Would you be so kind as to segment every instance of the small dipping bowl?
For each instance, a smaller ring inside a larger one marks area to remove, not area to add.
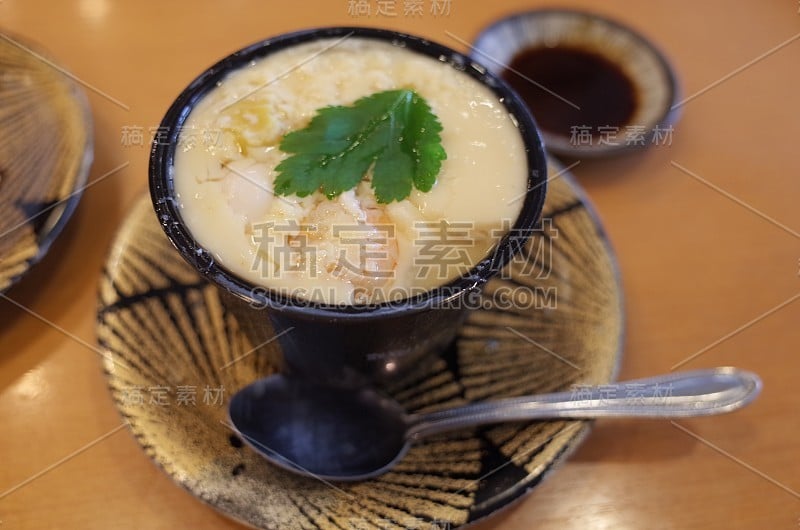
[[[152,147],[149,170],[149,181],[152,201],[161,226],[182,257],[204,277],[219,288],[222,299],[254,346],[278,339],[286,371],[322,384],[352,387],[381,384],[396,379],[446,347],[452,342],[469,308],[479,303],[478,296],[486,282],[520,250],[526,234],[536,225],[544,203],[547,173],[543,144],[533,119],[522,100],[501,80],[462,54],[422,38],[387,30],[364,28],[332,27],[297,32],[265,40],[233,53],[204,72],[179,95],[167,112]],[[494,251],[465,274],[444,285],[406,299],[363,306],[326,304],[298,298],[250,282],[229,271],[214,260],[213,254],[196,240],[182,218],[174,181],[174,162],[180,131],[196,104],[230,73],[272,53],[313,40],[342,38],[350,34],[357,37],[381,40],[436,59],[451,66],[457,74],[470,76],[489,88],[506,108],[522,137],[527,159],[527,192],[519,215],[508,234],[501,238]]]
[[[489,67],[492,72],[506,80],[523,98],[536,118],[549,152],[577,158],[618,154],[650,146],[672,144],[672,124],[677,120],[678,85],[674,71],[665,57],[652,43],[633,30],[617,22],[587,12],[557,9],[545,9],[521,13],[500,20],[482,31],[473,44],[471,56]]]

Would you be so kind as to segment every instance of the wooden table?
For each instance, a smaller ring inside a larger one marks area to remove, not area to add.
[[[800,523],[800,356],[800,215],[800,118],[800,19],[797,2],[655,1],[612,0],[595,9],[638,28],[663,48],[679,71],[687,101],[671,144],[613,160],[584,161],[573,170],[594,201],[619,255],[629,323],[621,378],[661,373],[694,355],[684,368],[734,365],[760,372],[766,385],[757,403],[733,415],[677,422],[601,421],[581,449],[528,498],[477,528],[498,530],[624,528],[797,528]],[[468,41],[495,18],[537,5],[523,0],[488,2],[453,0],[449,14],[433,17],[427,0],[422,18],[403,16],[403,0],[397,0],[398,16],[351,17],[346,0],[311,0],[291,2],[113,2],[109,0],[1,0],[0,25],[45,46],[85,84],[94,115],[96,155],[89,186],[73,220],[45,260],[7,295],[24,309],[0,299],[0,528],[24,529],[193,529],[240,528],[187,494],[156,469],[124,428],[98,440],[121,424],[93,351],[97,280],[114,232],[135,199],[146,190],[148,147],[122,144],[123,127],[156,127],[169,103],[190,79],[223,55],[266,36],[317,25],[375,25],[406,30],[464,49],[445,34],[446,30]],[[105,179],[103,175],[123,164],[129,165]],[[588,0],[569,3],[594,8]]]

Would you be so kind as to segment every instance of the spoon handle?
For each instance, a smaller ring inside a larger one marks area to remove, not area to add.
[[[674,418],[720,414],[738,409],[755,399],[761,388],[761,380],[756,374],[730,367],[676,373],[600,386],[579,386],[570,391],[471,404],[461,407],[410,417],[407,437],[416,439],[455,429],[510,421],[565,418],[584,419],[603,417],[629,417]]]

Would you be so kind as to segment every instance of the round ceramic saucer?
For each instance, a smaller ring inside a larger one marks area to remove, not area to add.
[[[627,124],[621,127],[602,127],[595,129],[576,123],[572,134],[565,135],[541,129],[548,152],[573,157],[599,157],[639,150],[651,145],[671,145],[673,125],[679,117],[679,87],[676,74],[666,56],[650,41],[636,31],[618,22],[590,12],[557,8],[544,8],[519,13],[499,20],[483,30],[474,41],[471,56],[495,73],[501,76],[516,55],[526,49],[564,47],[589,52],[620,71],[633,85],[635,104],[634,111]],[[596,82],[600,72],[584,72],[585,78],[577,72],[562,72],[559,76],[573,83],[580,81],[590,84]],[[612,104],[615,94],[601,94]],[[536,85],[536,79],[523,78]],[[553,106],[565,103],[553,100]],[[513,76],[525,75],[514,70]],[[532,114],[537,115],[537,108],[531,108]]]
[[[92,136],[91,116],[85,95],[59,65],[17,37],[0,32],[0,172],[0,294],[7,289],[44,256],[76,207],[92,161]]]
[[[511,424],[445,435],[415,446],[394,470],[372,481],[336,485],[298,476],[271,465],[242,444],[226,424],[226,405],[232,394],[257,378],[274,372],[280,360],[276,341],[254,350],[269,334],[250,341],[240,332],[236,319],[222,305],[216,288],[202,281],[169,244],[154,215],[148,197],[143,197],[122,227],[113,246],[100,287],[98,337],[107,357],[104,362],[114,401],[147,454],[182,487],[226,515],[257,528],[279,530],[302,529],[417,529],[456,528],[483,518],[524,495],[577,446],[589,429],[588,421],[546,421]],[[413,374],[389,390],[409,411],[430,411],[466,402],[570,389],[578,385],[607,383],[614,378],[620,355],[623,323],[620,288],[614,259],[602,230],[581,192],[567,174],[554,176],[560,168],[550,166],[551,179],[542,228],[526,248],[525,257],[511,263],[502,276],[488,283],[483,308],[473,311],[455,343],[440,361]],[[514,288],[527,290],[535,300],[509,305],[499,294]]]

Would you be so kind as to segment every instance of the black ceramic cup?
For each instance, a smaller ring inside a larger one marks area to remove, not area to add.
[[[302,31],[264,40],[233,53],[205,71],[180,94],[166,113],[152,147],[149,170],[149,184],[154,207],[165,233],[184,259],[202,275],[220,289],[227,308],[235,314],[244,331],[256,345],[277,334],[287,370],[320,383],[350,386],[380,384],[399,377],[443,349],[453,340],[470,307],[474,305],[484,284],[505,265],[524,242],[525,236],[537,222],[544,202],[546,183],[546,161],[542,142],[534,120],[522,101],[506,84],[483,67],[460,53],[422,38],[393,31],[369,28],[330,27]],[[174,158],[181,128],[196,104],[230,73],[270,54],[303,43],[319,39],[341,38],[347,35],[385,41],[449,64],[458,75],[469,75],[493,91],[513,118],[523,139],[527,154],[528,188],[521,211],[510,232],[500,240],[494,251],[465,274],[441,286],[405,299],[377,304],[344,306],[312,302],[256,285],[232,273],[214,261],[211,254],[196,241],[181,217],[174,186]]]

